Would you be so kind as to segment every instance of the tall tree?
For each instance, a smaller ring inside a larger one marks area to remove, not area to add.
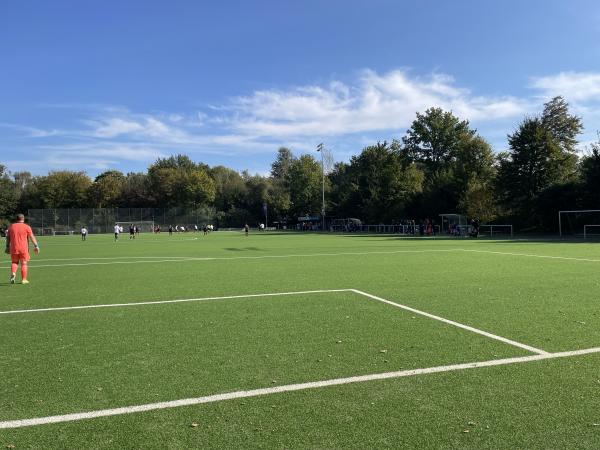
[[[215,183],[208,173],[207,165],[193,162],[190,158],[184,155],[178,155],[167,158],[160,158],[148,168],[148,173],[150,189],[159,206],[181,206],[196,207],[211,204],[215,198]]]
[[[582,158],[580,165],[585,203],[589,208],[598,209],[600,206],[600,137],[599,140],[591,145],[591,149],[589,153]]]
[[[290,165],[286,178],[290,193],[290,207],[291,213],[295,216],[300,216],[306,214],[316,214],[321,211],[322,197],[321,199],[322,181],[322,173],[320,163],[315,160],[311,155],[302,155]],[[328,182],[325,187],[328,188]]]
[[[0,219],[4,218],[8,219],[14,212],[17,202],[14,183],[13,183],[5,166],[0,164]]]
[[[97,176],[90,188],[89,197],[94,207],[98,208],[113,207],[119,206],[122,199],[123,192],[126,179],[122,172],[115,170],[109,170]]]
[[[51,171],[47,176],[34,177],[28,188],[32,193],[27,195],[30,199],[34,199],[38,203],[32,207],[44,208],[77,208],[88,207],[88,192],[92,184],[91,180],[84,172],[64,171]]]
[[[389,145],[384,142],[364,148],[360,155],[351,158],[349,170],[353,179],[356,192],[352,197],[355,202],[355,208],[362,213],[362,217],[370,222],[392,221],[402,219],[407,202],[411,200],[414,195],[422,190],[423,174],[414,164],[403,166],[399,149]]]
[[[271,176],[276,179],[283,180],[285,179],[288,173],[290,167],[295,159],[291,150],[285,147],[279,147],[276,159],[271,166]]]
[[[424,165],[428,177],[438,170],[442,169],[455,158],[459,147],[465,138],[469,136],[475,136],[476,131],[470,129],[468,121],[462,121],[450,112],[444,111],[440,108],[430,108],[424,114],[418,113],[410,128],[402,140],[406,151],[411,159]]]
[[[569,113],[569,106],[562,96],[556,96],[548,102],[544,104],[544,109],[541,118],[541,123],[550,133],[557,144],[563,152],[572,154],[576,151],[577,137],[582,131],[583,126],[580,118]]]
[[[571,174],[569,164],[565,164],[564,153],[549,130],[544,126],[540,118],[526,118],[521,124],[515,133],[508,137],[510,149],[509,153],[502,155],[500,160],[498,181],[499,189],[505,203],[522,214],[527,215],[534,210],[536,198],[543,190],[554,184],[567,181]]]
[[[210,174],[215,183],[215,207],[220,211],[227,211],[232,208],[242,206],[247,192],[246,185],[243,178],[238,172],[223,166],[217,166],[210,169]]]
[[[150,191],[148,174],[141,172],[136,173],[132,172],[127,174],[123,183],[122,188],[120,206],[127,207],[147,207],[156,206],[156,200]]]

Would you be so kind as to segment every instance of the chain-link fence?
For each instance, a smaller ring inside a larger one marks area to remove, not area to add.
[[[29,209],[27,221],[37,235],[47,235],[77,233],[84,225],[90,233],[111,233],[116,222],[124,222],[138,225],[151,223],[165,230],[169,225],[191,227],[195,225],[201,227],[205,224],[212,224],[215,216],[215,211],[209,208],[190,209],[176,207],[172,208],[84,208],[62,209]],[[142,231],[152,231],[143,227],[142,227]]]

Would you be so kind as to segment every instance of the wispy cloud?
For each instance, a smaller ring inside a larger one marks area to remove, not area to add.
[[[409,126],[416,112],[435,106],[450,110],[461,117],[481,121],[486,121],[515,116],[531,108],[529,101],[513,97],[474,96],[468,89],[458,87],[449,75],[437,74],[426,77],[410,77],[406,71],[393,71],[382,75],[370,70],[362,72],[354,86],[335,81],[326,86],[304,86],[285,91],[271,90],[258,91],[250,95],[233,99],[228,107],[231,113],[228,123],[232,129],[239,133],[263,136],[329,136],[385,130],[404,129]]]
[[[600,73],[594,72],[570,72],[563,72],[553,75],[533,78],[531,86],[539,91],[542,97],[551,97],[561,95],[574,103],[583,103],[600,100]]]
[[[539,112],[541,100],[562,94],[586,121],[600,121],[600,73],[567,72],[530,79],[531,95],[520,97],[509,95],[485,95],[461,86],[450,75],[437,73],[415,77],[409,70],[396,70],[384,73],[364,69],[350,82],[336,80],[325,84],[297,86],[286,89],[264,89],[226,99],[220,104],[208,106],[202,110],[137,112],[120,105],[75,104],[45,105],[40,109],[60,108],[61,116],[67,118],[64,126],[45,130],[41,126],[0,123],[0,127],[9,130],[23,142],[23,138],[36,138],[23,146],[39,162],[49,168],[69,167],[98,170],[123,166],[131,167],[136,161],[142,168],[158,157],[178,152],[190,154],[200,159],[212,155],[214,160],[230,158],[241,155],[273,154],[277,147],[284,145],[303,152],[313,149],[315,144],[325,138],[330,145],[337,148],[337,156],[349,156],[374,140],[402,135],[414,119],[416,114],[434,106],[453,111],[456,115],[489,130],[494,143],[501,142],[511,129],[498,128],[497,124],[516,124],[524,114]]]

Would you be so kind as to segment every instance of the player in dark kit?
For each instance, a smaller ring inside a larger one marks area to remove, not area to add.
[[[135,239],[135,227],[132,223],[129,228],[129,236],[130,240],[133,239]]]

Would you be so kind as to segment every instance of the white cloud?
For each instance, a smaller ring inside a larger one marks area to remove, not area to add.
[[[560,95],[566,98],[568,102],[581,103],[600,100],[600,73],[594,72],[576,72],[570,71],[568,72],[563,72],[553,75],[534,78],[531,83],[531,87],[539,90],[543,97],[552,97]]]
[[[92,105],[60,105],[61,109],[72,109],[71,124],[85,124],[75,130],[42,129],[25,125],[4,124],[0,126],[17,132],[18,136],[39,137],[26,151],[36,150],[39,160],[54,168],[60,166],[98,168],[114,167],[133,161],[146,165],[158,157],[178,152],[194,155],[218,155],[224,158],[238,155],[267,153],[272,154],[278,146],[287,146],[297,151],[311,151],[318,142],[325,139],[329,146],[345,159],[371,142],[402,136],[413,120],[416,112],[422,112],[431,107],[440,107],[472,122],[500,148],[504,144],[506,135],[525,114],[541,111],[540,99],[562,94],[572,105],[574,111],[590,124],[600,123],[600,73],[567,72],[532,79],[529,87],[533,88],[532,94],[521,98],[509,95],[488,95],[474,92],[460,85],[449,75],[436,73],[426,76],[415,76],[406,70],[396,70],[384,73],[364,69],[351,81],[344,82],[337,80],[321,85],[308,85],[279,89],[266,89],[231,98],[218,105],[208,106],[201,111],[176,112],[162,111],[150,113],[133,112],[122,106]],[[594,138],[586,135],[582,141]]]
[[[97,124],[94,134],[96,137],[105,138],[110,138],[136,132],[143,130],[143,126],[139,123],[119,118],[109,118]]]
[[[410,77],[406,71],[396,70],[382,75],[370,70],[364,70],[353,85],[348,85],[336,80],[327,86],[303,86],[288,90],[266,90],[254,92],[252,95],[234,98],[229,105],[230,117],[226,122],[234,132],[262,136],[330,136],[386,130],[405,130],[410,124],[417,113],[433,106],[441,107],[469,120],[485,121],[517,116],[529,110],[531,106],[528,101],[514,97],[475,96],[467,89],[456,86],[452,77],[442,74],[436,74],[426,77]]]

